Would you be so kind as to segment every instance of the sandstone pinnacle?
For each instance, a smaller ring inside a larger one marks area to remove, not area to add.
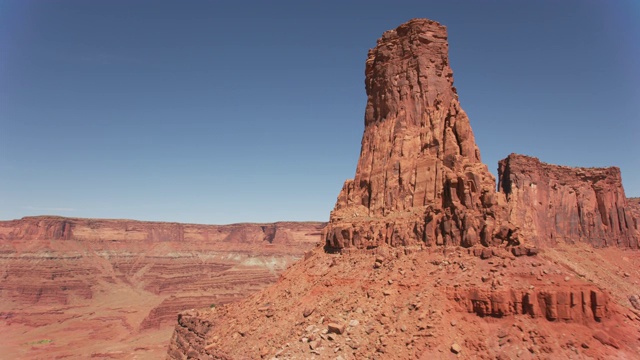
[[[456,245],[471,246],[481,242],[487,245],[507,241],[512,229],[498,221],[496,215],[504,210],[504,198],[496,194],[495,180],[483,163],[467,115],[461,107],[453,81],[453,73],[449,63],[446,27],[432,20],[413,19],[393,30],[385,32],[368,54],[365,71],[367,100],[362,148],[354,179],[346,181],[338,197],[325,237],[328,249],[376,247],[385,244],[393,246],[406,245]]]

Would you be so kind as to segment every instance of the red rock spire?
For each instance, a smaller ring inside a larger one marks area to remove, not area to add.
[[[362,140],[362,148],[354,180],[347,180],[339,196],[326,233],[327,245],[332,248],[378,246],[384,243],[394,246],[424,243],[428,245],[445,244],[470,246],[478,242],[482,231],[486,232],[483,238],[487,244],[492,242],[494,224],[495,206],[498,200],[495,191],[495,180],[480,159],[480,154],[467,116],[460,106],[453,82],[453,73],[449,65],[446,28],[433,20],[413,19],[393,30],[385,32],[378,41],[376,47],[370,50],[366,64],[366,90],[368,98],[365,114],[365,128]]]

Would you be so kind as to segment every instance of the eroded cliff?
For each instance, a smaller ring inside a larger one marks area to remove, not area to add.
[[[367,101],[361,151],[354,179],[346,181],[339,195],[324,236],[328,251],[374,248],[381,245],[400,246],[428,246],[441,245],[470,247],[479,244],[486,246],[527,244],[548,245],[561,241],[570,242],[584,241],[596,246],[613,245],[636,248],[638,244],[637,221],[631,215],[622,185],[620,172],[618,168],[597,169],[575,168],[545,164],[534,158],[512,155],[499,163],[500,186],[497,193],[494,178],[482,162],[467,115],[462,109],[453,82],[453,73],[449,65],[446,27],[427,19],[414,19],[384,34],[369,52],[365,70]]]
[[[633,198],[627,198],[628,204],[628,211],[630,212],[633,219],[633,223],[637,231],[640,232],[640,199],[639,197],[635,197]]]
[[[638,248],[638,234],[637,223],[624,192],[620,170],[616,167],[602,168],[577,168],[547,164],[533,157],[513,154],[499,162],[499,188],[507,196],[509,212],[509,221],[520,226],[520,234],[525,241],[539,245],[553,245],[559,242],[573,243],[578,242],[586,242],[596,247],[609,246]]]
[[[472,246],[481,242],[487,246],[509,241],[511,226],[504,220],[504,198],[496,193],[494,178],[482,162],[467,115],[462,109],[453,82],[453,73],[449,64],[446,28],[436,22],[424,19],[414,19],[396,29],[385,32],[367,57],[365,86],[368,98],[365,113],[365,127],[360,155],[354,179],[346,181],[339,195],[326,232],[326,244],[329,249],[358,248],[370,248],[385,244],[393,246],[431,245]]]

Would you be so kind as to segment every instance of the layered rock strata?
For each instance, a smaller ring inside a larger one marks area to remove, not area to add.
[[[22,304],[68,304],[75,298],[92,299],[100,282],[134,285],[159,296],[197,292],[213,288],[220,294],[222,289],[230,289],[235,285],[256,289],[274,280],[273,272],[283,269],[317,243],[323,223],[295,223],[208,225],[97,219],[82,219],[42,216],[0,222],[0,261],[3,271],[3,280],[0,284],[0,295],[4,300]],[[232,290],[224,298],[241,297]],[[201,274],[194,279],[193,274]]]
[[[609,246],[638,248],[638,225],[632,209],[623,189],[620,169],[616,167],[602,168],[576,168],[546,164],[533,157],[513,154],[499,162],[499,187],[508,199],[509,221],[519,226],[521,235],[529,242],[538,245],[552,245],[558,242],[586,242],[596,247]]]
[[[524,314],[534,317],[542,317],[552,321],[564,321],[586,323],[596,321],[598,322],[607,317],[607,306],[609,301],[607,295],[596,287],[587,285],[578,286],[574,286],[556,289],[520,290],[513,289],[497,291],[488,291],[484,289],[475,288],[462,290],[458,289],[449,289],[448,294],[450,299],[458,302],[465,311],[482,316],[500,317],[514,315]]]
[[[166,343],[178,312],[193,308],[206,308],[236,301],[276,281],[278,274],[319,242],[323,224],[283,222],[271,224],[205,225],[122,220],[82,219],[45,216],[0,222],[0,333],[11,333],[0,346],[0,353],[14,354],[13,358],[39,358],[101,356],[112,358],[127,358],[134,356],[157,358],[166,351]],[[24,345],[39,342],[43,333],[53,342],[42,348]],[[86,336],[87,332],[92,334],[89,342]]]
[[[633,198],[629,198],[627,199],[628,203],[628,209],[632,216],[634,225],[636,229],[636,230],[640,232],[640,197],[635,197]]]
[[[338,197],[325,237],[327,249],[360,248],[375,247],[381,245],[453,245],[472,246],[481,242],[487,246],[509,240],[512,229],[507,222],[501,221],[505,200],[495,191],[495,180],[481,160],[468,117],[461,107],[453,81],[453,73],[449,64],[446,28],[436,22],[424,19],[414,19],[393,30],[387,31],[368,54],[365,85],[368,98],[365,113],[365,127],[360,155],[354,179],[346,181]]]
[[[1,250],[13,249],[12,243],[24,245],[20,241],[41,241],[52,247],[55,241],[71,240],[68,244],[87,241],[97,244],[92,249],[112,249],[116,244],[127,243],[127,249],[143,247],[149,243],[175,242],[180,243],[201,242],[205,248],[223,248],[225,244],[284,244],[296,245],[300,242],[294,236],[316,231],[324,225],[317,222],[298,223],[294,222],[283,222],[264,224],[248,223],[244,224],[214,225],[188,224],[164,222],[148,222],[129,220],[69,218],[53,216],[36,216],[7,221],[0,221],[0,230]],[[316,242],[315,238],[306,242]]]

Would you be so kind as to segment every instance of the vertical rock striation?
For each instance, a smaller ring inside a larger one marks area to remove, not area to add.
[[[585,242],[597,247],[607,246],[638,247],[637,221],[634,217],[623,189],[620,169],[616,167],[602,168],[577,168],[546,164],[533,157],[513,154],[499,162],[499,188],[507,196],[509,212],[509,220],[519,226],[521,235],[531,242],[541,245],[551,245],[557,242]]]
[[[495,179],[482,162],[467,115],[461,108],[453,81],[453,73],[449,64],[446,27],[426,19],[414,19],[393,30],[385,32],[368,54],[365,85],[368,98],[365,114],[365,126],[360,157],[354,179],[346,181],[339,195],[325,234],[327,249],[376,247],[380,245],[453,245],[472,246],[480,242],[489,245],[507,240],[512,229],[496,220],[504,210],[504,198],[495,192]]]
[[[392,246],[432,245],[473,246],[480,243],[485,246],[527,243],[539,245],[558,242],[588,242],[595,246],[615,245],[636,248],[638,244],[638,220],[632,213],[622,187],[620,171],[616,168],[598,169],[573,168],[543,164],[534,158],[512,155],[500,163],[500,191],[496,192],[495,179],[482,162],[467,115],[461,108],[449,64],[446,28],[435,21],[415,19],[384,33],[368,54],[365,85],[368,98],[365,114],[365,125],[360,156],[354,179],[346,181],[340,193],[324,234],[327,251],[374,248],[384,244]]]
[[[635,228],[638,232],[638,236],[640,239],[640,198],[638,197],[627,198],[628,204],[628,211],[630,212],[633,219],[633,223]]]

